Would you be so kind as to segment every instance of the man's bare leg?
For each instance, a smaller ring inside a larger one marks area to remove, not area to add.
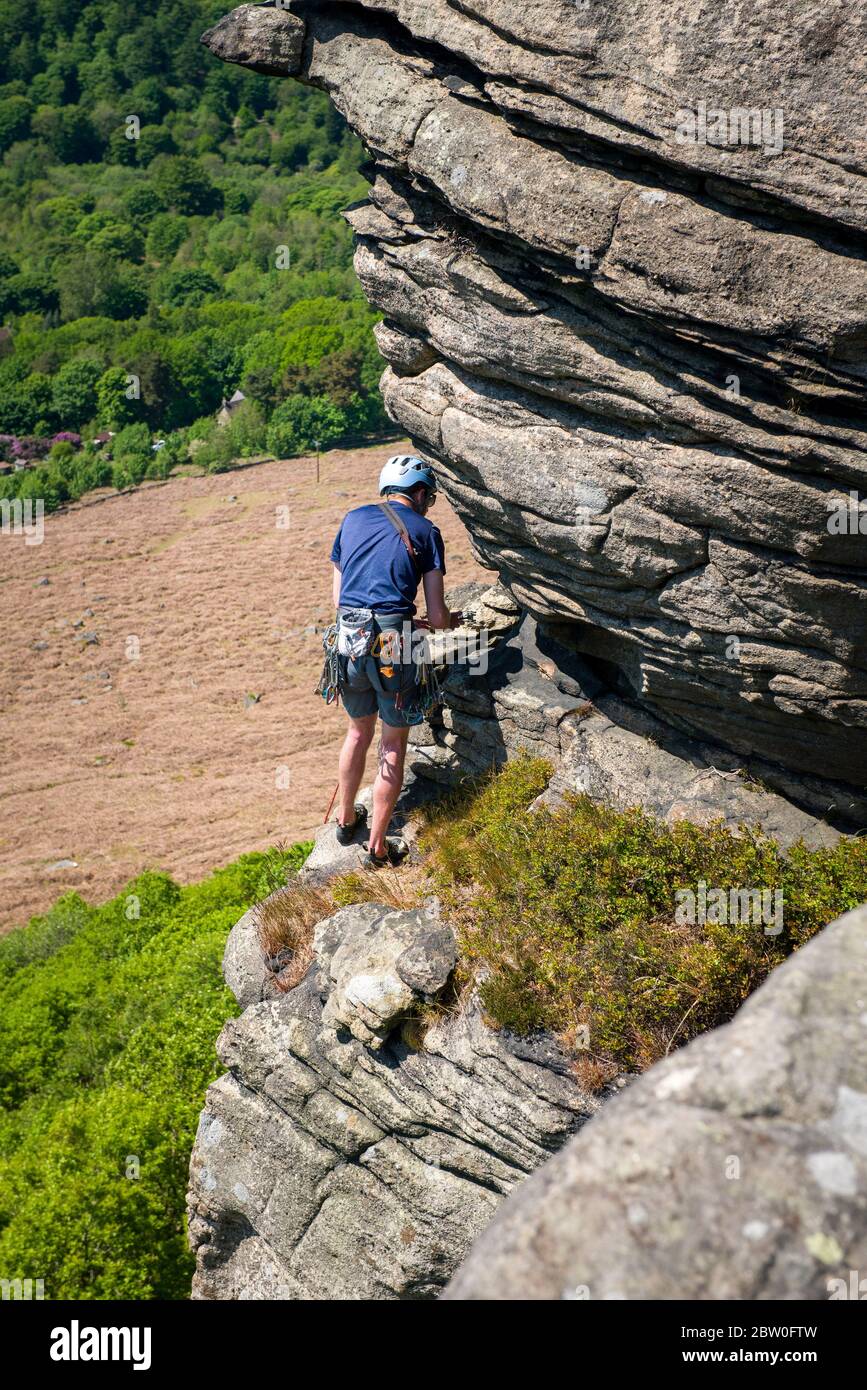
[[[340,825],[351,825],[355,819],[355,799],[363,777],[367,752],[373,739],[377,717],[375,713],[360,719],[350,719],[350,725],[341,752],[339,762],[339,797],[338,818]]]
[[[370,852],[381,858],[386,854],[386,832],[403,783],[404,765],[409,729],[393,727],[383,723],[379,749],[379,768],[373,790],[373,812],[369,845]]]

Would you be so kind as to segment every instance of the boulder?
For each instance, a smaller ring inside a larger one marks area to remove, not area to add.
[[[866,905],[837,920],[771,974],[730,1023],[694,1041],[638,1078],[505,1203],[446,1290],[445,1299],[647,1299],[773,1300],[847,1298],[851,1271],[867,1269],[867,1084],[867,909]]]
[[[372,903],[343,909],[317,925],[313,949],[331,985],[323,1012],[323,1022],[337,1029],[344,1028],[374,1050],[378,1050],[398,1023],[409,1016],[414,1004],[432,1000],[445,986],[458,960],[453,932],[433,916],[431,910],[393,911]]]

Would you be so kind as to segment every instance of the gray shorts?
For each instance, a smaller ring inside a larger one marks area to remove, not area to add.
[[[414,726],[423,722],[424,716],[420,711],[407,708],[418,696],[418,667],[413,660],[397,661],[387,666],[372,654],[361,658],[342,660],[339,686],[341,699],[348,716],[357,720],[378,713],[383,722],[391,727],[402,728]],[[384,615],[377,620],[380,631],[394,630],[400,632],[406,619],[398,614],[391,623]]]

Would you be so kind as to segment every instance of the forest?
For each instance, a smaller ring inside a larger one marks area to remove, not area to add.
[[[221,1071],[213,1046],[221,1027],[237,1010],[219,971],[226,938],[235,919],[302,866],[309,843],[244,856],[197,884],[181,888],[163,873],[143,873],[110,903],[91,907],[74,893],[65,894],[48,913],[0,939],[0,1267],[4,1277],[42,1279],[50,1298],[103,1299],[187,1298],[193,1263],[186,1241],[184,1203],[190,1152],[205,1088]]]
[[[363,149],[323,93],[218,63],[199,43],[199,36],[226,8],[222,0],[143,0],[133,8],[110,0],[72,0],[60,7],[44,0],[0,0],[0,29],[6,80],[0,88],[0,316],[0,497],[42,498],[48,510],[97,486],[131,486],[191,460],[214,472],[260,452],[287,458],[344,439],[373,437],[388,427],[377,385],[383,366],[370,328],[377,317],[362,296],[351,267],[351,234],[339,211],[366,196]],[[240,397],[222,426],[215,415],[237,392]]]

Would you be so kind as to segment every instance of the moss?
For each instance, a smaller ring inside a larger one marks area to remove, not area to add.
[[[455,813],[435,813],[424,837],[434,884],[458,933],[464,967],[480,971],[482,1003],[494,1022],[523,1034],[544,1026],[565,1038],[598,1076],[608,1076],[614,1067],[641,1068],[705,1030],[727,1020],[773,968],[833,918],[867,898],[867,841],[850,838],[829,849],[809,850],[800,842],[785,855],[773,840],[745,826],[736,834],[720,823],[701,827],[685,821],[669,827],[636,809],[619,811],[573,795],[559,809],[527,809],[547,784],[552,768],[543,760],[522,757],[483,784]],[[783,908],[780,934],[768,934],[763,920],[680,921],[678,890],[699,892],[702,881],[708,889],[781,891]]]

